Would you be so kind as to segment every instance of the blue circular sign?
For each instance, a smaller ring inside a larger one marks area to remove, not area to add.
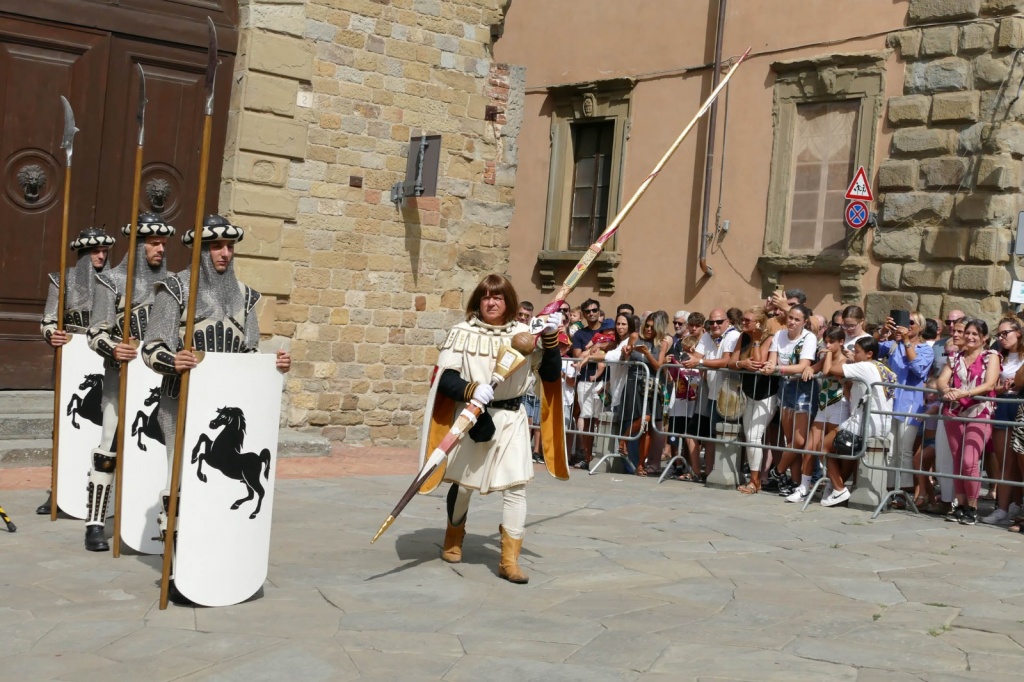
[[[867,205],[862,201],[851,201],[847,207],[845,213],[845,218],[848,225],[852,228],[859,229],[865,226],[868,221],[869,213]]]

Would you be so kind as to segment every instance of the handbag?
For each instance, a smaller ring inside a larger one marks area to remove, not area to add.
[[[747,399],[741,388],[741,383],[736,377],[728,376],[723,381],[716,398],[716,409],[721,418],[730,422],[739,421],[744,413]]]
[[[833,453],[846,456],[860,456],[863,452],[863,439],[849,430],[842,429],[837,432],[833,442]]]

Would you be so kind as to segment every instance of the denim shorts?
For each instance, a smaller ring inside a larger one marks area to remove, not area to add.
[[[815,381],[790,380],[782,382],[781,391],[781,408],[803,413],[813,414],[816,410],[817,396]]]
[[[1012,402],[1006,403],[996,403],[995,411],[992,418],[999,421],[1015,421],[1016,419],[1019,403]],[[1019,399],[1021,396],[1015,393],[1008,393],[998,396],[1002,398]],[[994,425],[994,428],[1010,428],[1012,427],[1001,425]]]
[[[523,403],[527,412],[527,416],[531,423],[536,424],[540,424],[540,399],[531,393],[527,393],[523,395]]]

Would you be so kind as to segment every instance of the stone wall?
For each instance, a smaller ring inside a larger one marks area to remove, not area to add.
[[[904,95],[888,100],[887,121],[894,129],[890,157],[880,165],[877,179],[881,202],[880,226],[875,235],[872,253],[881,261],[880,291],[866,296],[869,319],[880,319],[892,308],[908,308],[939,319],[952,308],[993,321],[1005,310],[1012,277],[1007,267],[1012,231],[1020,205],[1021,159],[1024,155],[1024,99],[1015,99],[1024,73],[1024,57],[1015,52],[1024,47],[1024,18],[1010,15],[1024,11],[1022,0],[910,0],[907,29],[888,36],[906,64]]]
[[[292,349],[293,368],[286,381],[286,424],[316,430],[333,439],[353,444],[408,445],[416,443],[431,369],[447,327],[460,318],[465,296],[486,272],[503,272],[507,265],[507,226],[511,218],[517,135],[525,84],[522,69],[493,63],[490,45],[504,18],[505,0],[242,0],[242,38],[233,95],[221,209],[250,231],[238,249],[240,277],[268,295],[261,311],[261,332]],[[437,196],[408,199],[400,208],[389,201],[390,186],[404,179],[410,137],[424,132],[443,135]],[[485,120],[488,104],[497,107],[491,120]]]

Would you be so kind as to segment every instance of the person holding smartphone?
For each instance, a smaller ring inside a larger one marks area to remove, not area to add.
[[[922,407],[924,394],[922,390],[929,377],[934,357],[934,349],[920,338],[925,318],[918,312],[892,311],[885,324],[891,339],[880,344],[879,356],[896,375],[896,383],[913,387],[909,389],[895,388],[893,401],[895,413],[917,413]],[[890,454],[890,464],[898,462],[901,468],[908,471],[900,473],[899,487],[909,493],[913,493],[913,478],[909,471],[913,466],[913,460],[916,431],[907,430],[908,417],[894,416],[891,423],[893,448]],[[895,474],[890,472],[888,486],[896,486]],[[894,505],[899,506],[901,500]]]

